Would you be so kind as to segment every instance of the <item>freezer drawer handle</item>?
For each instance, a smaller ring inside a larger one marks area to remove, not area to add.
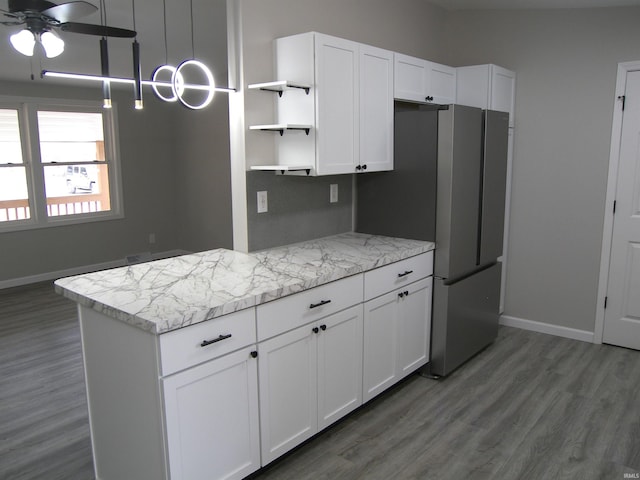
[[[220,335],[216,338],[211,340],[204,340],[199,346],[204,347],[218,342],[232,337],[232,334],[228,334],[226,335]]]
[[[331,300],[322,300],[322,301],[316,304],[310,304],[309,308],[311,309],[319,307],[327,304],[331,302]]]
[[[408,270],[403,273],[399,273],[398,276],[399,278],[404,277],[414,272],[412,271],[414,270]]]

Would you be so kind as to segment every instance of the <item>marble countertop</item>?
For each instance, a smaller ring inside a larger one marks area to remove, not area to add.
[[[54,283],[57,292],[82,305],[152,333],[160,334],[253,306],[429,251],[434,249],[434,243],[354,233],[346,233],[333,236],[247,254],[223,249],[219,249],[59,279]]]

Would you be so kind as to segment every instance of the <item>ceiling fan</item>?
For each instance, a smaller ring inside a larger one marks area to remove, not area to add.
[[[55,28],[65,32],[108,37],[134,38],[137,34],[134,30],[126,29],[94,24],[80,23],[72,21],[96,12],[98,8],[92,4],[85,1],[73,1],[60,4],[56,4],[46,0],[8,0],[8,11],[0,10],[7,17],[11,19],[0,23],[8,26],[25,25],[24,29],[10,37],[10,41],[16,50],[26,56],[33,56],[34,49],[36,42],[41,44],[48,58],[56,57],[64,51],[64,41],[54,33]]]

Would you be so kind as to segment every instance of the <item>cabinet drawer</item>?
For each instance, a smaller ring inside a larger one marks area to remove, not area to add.
[[[364,273],[364,295],[365,301],[376,297],[400,287],[433,274],[433,251],[431,251],[369,271]]]
[[[255,317],[255,308],[249,308],[194,325],[160,335],[159,339],[161,364],[161,374],[165,376],[175,372],[212,359],[241,348],[256,342]]]
[[[319,319],[336,312],[362,302],[363,296],[363,278],[361,274],[349,277],[258,306],[257,311],[257,322],[258,342],[297,327]]]

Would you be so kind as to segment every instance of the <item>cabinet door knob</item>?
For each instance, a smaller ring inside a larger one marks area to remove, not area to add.
[[[365,163],[362,167],[363,170],[366,170],[367,169],[367,165]]]
[[[325,331],[327,328],[328,327],[324,324],[320,326],[320,329],[323,331]]]
[[[250,356],[253,358],[257,358],[258,354],[258,352],[256,351],[252,351],[251,353],[250,351]]]
[[[409,291],[404,291],[404,295],[407,296],[409,295]]]
[[[360,171],[362,167],[359,165],[358,165],[354,168],[358,171]]]
[[[404,296],[404,294],[405,293],[402,292],[398,293],[398,296],[401,298],[405,297]]]
[[[319,328],[317,327],[313,327],[312,329],[313,333],[318,334],[319,332]]]
[[[432,96],[427,96],[426,99],[426,101],[433,101],[434,99],[434,97]]]

